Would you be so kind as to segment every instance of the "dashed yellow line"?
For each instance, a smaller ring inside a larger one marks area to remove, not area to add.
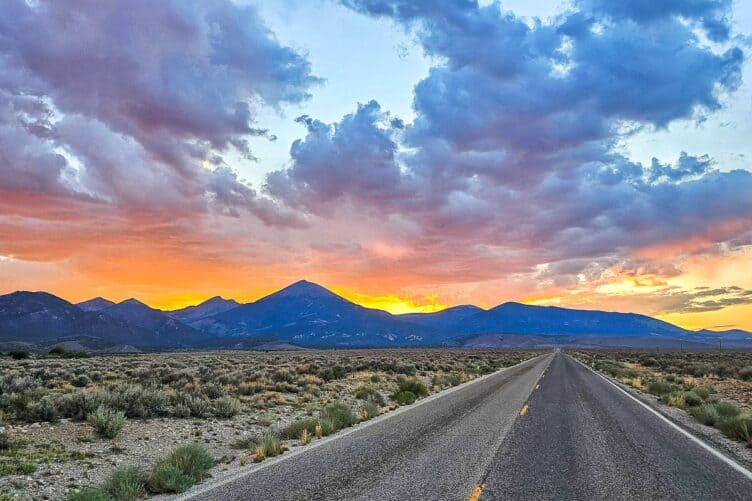
[[[540,388],[540,384],[537,384],[535,387],[535,389],[539,389]]]
[[[480,484],[476,486],[475,486],[470,495],[468,499],[468,501],[478,501],[480,498],[482,492],[483,486],[484,485]]]
[[[526,404],[521,408],[520,415],[523,416],[528,412],[528,404]]]

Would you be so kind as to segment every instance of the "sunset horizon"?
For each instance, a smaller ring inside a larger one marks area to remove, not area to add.
[[[72,11],[58,2],[11,0],[2,5],[9,23],[0,23],[0,153],[0,291],[45,290],[75,302],[95,295],[119,299],[134,296],[157,308],[178,308],[219,294],[249,302],[301,277],[326,285],[356,303],[395,312],[430,311],[458,304],[494,305],[506,301],[646,314],[689,328],[752,328],[752,65],[749,58],[752,10],[743,3],[724,0],[650,8],[605,0],[576,0],[560,3],[463,1],[424,8],[396,1],[140,3],[136,6],[82,4]]]

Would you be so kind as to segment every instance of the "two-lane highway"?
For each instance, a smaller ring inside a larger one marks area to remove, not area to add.
[[[227,483],[191,494],[195,499],[210,500],[466,500],[485,474],[491,459],[553,355],[544,355],[458,388],[357,429],[341,437],[306,448],[302,453],[269,465]]]
[[[264,463],[243,475],[199,487],[185,496],[205,500],[466,500],[472,496],[485,500],[512,499],[752,499],[752,481],[651,413],[620,390],[568,356],[558,353],[542,356],[396,412],[285,457]]]

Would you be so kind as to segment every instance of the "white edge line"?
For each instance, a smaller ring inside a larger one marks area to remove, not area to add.
[[[290,459],[333,441],[403,413],[419,407],[439,398],[443,397],[519,366],[550,355],[552,353],[544,353],[514,365],[502,368],[494,372],[476,378],[456,386],[440,391],[422,399],[411,405],[403,406],[380,415],[370,420],[359,423],[353,426],[323,438],[316,440],[305,446],[300,446],[291,451],[272,458],[267,459],[250,467],[223,477],[214,482],[207,482],[199,485],[197,490],[191,490],[173,499],[178,500],[187,500],[232,482],[242,477]]]
[[[661,413],[628,392],[606,377],[574,357],[570,356],[571,358],[590,371],[601,378],[667,424],[716,457],[740,473],[744,475],[747,479],[752,480],[752,473],[746,468],[733,459],[727,456],[715,448],[678,425],[669,419]]]

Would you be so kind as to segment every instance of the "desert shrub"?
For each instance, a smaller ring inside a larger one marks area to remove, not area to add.
[[[697,392],[693,390],[694,391],[684,391],[683,396],[684,400],[687,406],[692,407],[701,405],[703,402],[703,398],[700,397]]]
[[[690,408],[688,412],[691,415],[701,423],[709,426],[713,426],[720,420],[720,416],[717,411],[714,405],[710,404],[704,404],[699,406]]]
[[[335,402],[337,403],[330,404],[324,407],[320,413],[321,418],[331,420],[334,426],[335,430],[337,430],[351,426],[359,421],[348,406],[340,402]]]
[[[684,409],[688,406],[687,405],[684,396],[684,392],[676,391],[670,392],[672,393],[665,394],[661,397],[661,401],[662,401],[668,405],[679,408]]]
[[[203,391],[206,396],[211,399],[216,399],[221,397],[226,394],[224,387],[222,385],[218,384],[211,383],[204,386]]]
[[[460,385],[461,380],[459,376],[455,374],[443,374],[441,375],[437,375],[432,378],[432,385],[442,388]]]
[[[648,384],[647,389],[649,393],[660,396],[666,395],[678,389],[678,387],[665,381],[653,381]]]
[[[7,475],[22,475],[20,474],[28,475],[36,471],[36,465],[30,461],[24,460],[21,461],[15,460],[13,461],[4,461],[0,462],[0,477]]]
[[[375,403],[371,401],[365,401],[361,407],[359,414],[361,421],[369,420],[379,415],[380,413],[380,407]]]
[[[741,368],[738,372],[738,378],[747,381],[752,380],[752,366],[748,366]]]
[[[91,391],[77,391],[72,393],[61,395],[54,401],[61,416],[75,420],[85,420],[88,415],[96,410],[99,406],[103,404],[105,399],[103,395],[99,392]]]
[[[315,430],[315,433],[317,437],[327,436],[333,433],[337,430],[333,421],[327,418],[322,418],[324,419],[320,419]]]
[[[708,399],[713,392],[712,388],[708,386],[698,386],[693,389],[693,390],[698,396],[704,400]]]
[[[85,387],[90,384],[91,381],[89,377],[83,374],[79,374],[81,375],[76,376],[71,382],[72,385],[76,387]]]
[[[284,448],[279,437],[272,433],[266,433],[255,443],[254,452],[254,461],[258,462],[262,461],[268,457],[273,457],[281,454],[284,452]]]
[[[39,400],[33,407],[33,414],[36,420],[47,422],[52,422],[57,421],[59,414],[54,401],[48,394]]]
[[[154,467],[149,477],[147,485],[149,491],[153,493],[182,493],[191,487],[194,483],[193,478],[185,473],[175,465],[164,462],[159,462]]]
[[[386,401],[380,392],[376,387],[368,385],[364,385],[357,388],[355,392],[355,396],[357,399],[364,400],[371,402],[379,406],[383,406],[386,405]]]
[[[411,392],[420,398],[428,395],[428,390],[423,382],[415,378],[402,378],[397,381],[399,391],[406,391]]]
[[[408,405],[413,403],[419,398],[413,392],[409,391],[396,391],[391,397],[397,404],[402,405]]]
[[[104,406],[99,406],[96,411],[88,415],[87,420],[91,425],[99,437],[111,439],[116,437],[124,425],[126,420],[125,414],[121,411],[117,411]]]
[[[377,374],[372,374],[369,379],[371,383],[379,383],[381,380],[381,376]]]
[[[112,501],[113,498],[105,492],[100,489],[92,488],[87,488],[71,493],[66,497],[66,501]]]
[[[230,418],[240,413],[242,409],[241,403],[238,399],[230,397],[221,397],[214,402],[214,411],[217,417],[224,418]]]
[[[210,401],[203,397],[191,394],[184,393],[179,394],[173,407],[173,412],[175,412],[178,406],[183,406],[188,409],[188,414],[193,417],[202,418],[208,417],[212,411],[212,406]],[[185,410],[181,409],[180,413],[185,414]]]
[[[109,406],[115,409],[123,411],[126,416],[130,418],[147,418],[166,415],[169,399],[166,393],[161,389],[152,387],[148,387],[138,384],[119,385],[111,389],[108,400]]]
[[[318,424],[318,420],[314,418],[304,418],[299,420],[298,420],[291,423],[285,427],[280,431],[281,436],[286,439],[294,439],[299,437],[304,430],[306,430],[311,433],[315,433],[316,425]]]
[[[714,404],[716,410],[721,418],[729,418],[739,416],[740,412],[737,406],[730,402],[725,401],[721,401]]]
[[[197,483],[202,481],[207,475],[208,471],[214,464],[214,460],[203,445],[195,442],[184,444],[179,446],[164,459],[162,463],[174,466]]]
[[[118,501],[135,501],[146,495],[146,476],[139,466],[126,466],[117,469],[113,472],[109,480],[105,483],[104,490]]]
[[[171,415],[178,418],[187,418],[191,416],[191,412],[190,408],[186,405],[180,403],[173,406],[171,411]]]
[[[20,350],[13,350],[8,353],[8,354],[11,358],[15,360],[28,359],[30,356],[29,352]]]
[[[0,432],[0,451],[5,451],[10,450],[13,446],[14,444],[5,432]]]
[[[746,416],[738,415],[736,416],[727,418],[722,420],[716,424],[717,428],[728,437],[737,440],[745,442],[752,446],[752,416]]]

